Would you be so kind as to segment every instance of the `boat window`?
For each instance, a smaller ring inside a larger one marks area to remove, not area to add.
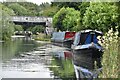
[[[96,43],[97,45],[98,41],[97,36],[101,34],[98,34],[94,32],[89,32],[87,33],[76,33],[74,43],[72,44],[77,45],[81,44],[80,45],[86,44],[90,44],[92,42]]]
[[[87,34],[85,33],[81,33],[80,38],[80,43],[79,44],[81,45],[85,43],[85,41]]]
[[[64,40],[65,32],[54,32],[53,35],[53,39],[59,40],[61,40],[59,41]]]
[[[76,33],[75,36],[74,42],[73,43],[74,45],[78,45],[80,40],[80,33]]]
[[[85,43],[85,44],[89,44],[89,43],[93,42],[97,44],[98,43],[98,39],[97,38],[98,34],[94,33],[93,35],[93,33],[89,33],[86,38]]]
[[[94,33],[93,42],[97,44],[98,42],[96,33],[95,35]]]

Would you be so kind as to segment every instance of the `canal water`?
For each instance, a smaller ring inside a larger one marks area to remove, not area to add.
[[[98,77],[97,76],[100,71],[98,70],[101,70],[100,59],[93,59],[88,57],[82,56],[78,54],[73,55],[73,54],[70,48],[63,47],[51,44],[52,43],[39,42],[32,40],[28,40],[19,39],[8,42],[3,42],[1,47],[2,63],[1,61],[2,67],[2,78],[49,78],[66,80],[67,78],[71,79],[75,79],[79,77],[86,78],[88,78],[94,75],[94,77]],[[95,65],[95,63],[99,64],[96,66]],[[99,65],[99,69],[97,66]],[[97,69],[93,68],[93,67],[97,67],[95,68]],[[75,64],[78,63],[78,65]],[[96,70],[93,70],[94,69]],[[81,75],[83,76],[80,76]]]
[[[52,45],[49,43],[39,43],[35,41],[31,40],[22,40],[18,39],[13,41],[7,42],[2,43],[2,78],[59,78],[57,79],[64,78],[75,78],[74,68],[73,68],[71,55],[70,53],[70,58],[68,58],[68,59],[64,57],[64,52],[66,49],[64,48]]]

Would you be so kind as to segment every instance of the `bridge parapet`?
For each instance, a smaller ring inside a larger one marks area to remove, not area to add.
[[[51,23],[52,23],[52,18],[50,17],[36,17],[24,16],[12,16],[11,19],[11,21],[16,22],[45,22],[46,24],[47,20]]]

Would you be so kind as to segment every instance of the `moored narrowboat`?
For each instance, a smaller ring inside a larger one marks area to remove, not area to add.
[[[55,44],[55,43],[59,45],[69,45],[70,47],[73,42],[74,36],[75,36],[75,32],[54,32],[52,35],[51,41]],[[59,44],[59,43],[60,43],[61,44]]]
[[[99,31],[93,30],[82,30],[84,31],[77,32],[75,35],[74,41],[72,47],[71,47],[73,51],[73,53],[77,53],[82,54],[86,56],[93,57],[100,57],[101,56],[103,52],[103,48],[102,47],[98,42],[97,36],[102,36],[103,33]]]
[[[101,59],[102,59],[103,49],[102,47],[98,42],[97,36],[102,36],[103,34],[102,32],[94,30],[85,30],[78,32],[75,34],[74,41],[71,47],[73,51],[73,62],[76,76],[77,80],[80,80],[84,78],[88,78],[85,80],[92,80],[93,78],[97,78],[99,74],[102,70]]]

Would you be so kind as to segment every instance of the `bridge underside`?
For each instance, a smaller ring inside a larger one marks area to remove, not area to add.
[[[22,25],[24,30],[26,30],[30,27],[35,27],[37,25],[41,25],[45,26],[46,24],[46,22],[13,22],[17,25]]]
[[[44,25],[45,27],[46,23],[47,22],[13,22],[17,25],[20,25],[29,26],[42,25]]]

